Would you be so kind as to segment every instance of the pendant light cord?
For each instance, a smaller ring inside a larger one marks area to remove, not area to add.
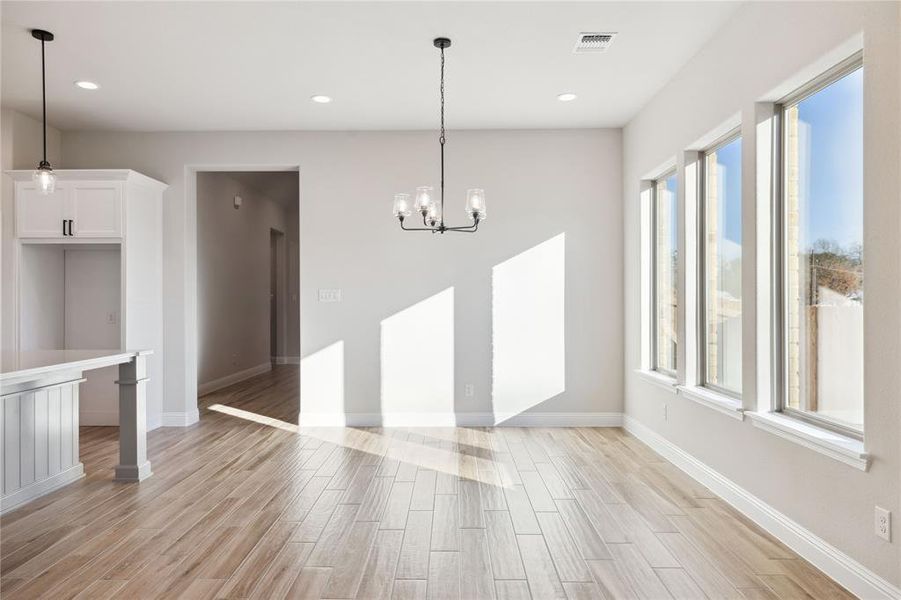
[[[440,136],[439,140],[440,144],[440,165],[441,169],[440,178],[440,197],[441,211],[440,220],[441,226],[444,226],[444,191],[445,187],[444,178],[444,148],[446,140],[445,121],[445,56],[444,47],[440,47],[441,59],[440,86]]]
[[[46,108],[46,87],[45,64],[45,42],[42,37],[41,42],[42,72],[42,100],[43,134],[43,160],[40,166],[48,165],[47,156],[47,131]]]

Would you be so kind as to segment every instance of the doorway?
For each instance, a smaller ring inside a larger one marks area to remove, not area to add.
[[[299,353],[300,349],[299,256],[288,256],[299,251],[299,175],[298,171],[215,171],[197,170],[196,175],[197,219],[197,387],[200,406],[256,400],[267,401],[270,392],[278,391],[283,409],[292,403],[294,414],[299,411]]]

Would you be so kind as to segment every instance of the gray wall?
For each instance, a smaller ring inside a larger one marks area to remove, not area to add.
[[[901,582],[897,519],[892,544],[874,536],[874,504],[900,514],[901,445],[899,404],[901,341],[901,245],[898,234],[901,223],[899,140],[901,54],[898,3],[748,3],[624,129],[625,283],[625,407],[627,415],[641,422],[891,582]],[[743,217],[744,407],[753,409],[766,397],[765,381],[757,381],[765,366],[760,359],[766,348],[766,323],[758,320],[756,289],[757,260],[755,211],[756,187],[755,103],[774,100],[825,69],[860,43],[862,36],[865,59],[864,93],[865,295],[865,444],[873,459],[869,472],[862,472],[753,426],[750,420],[737,421],[647,382],[634,372],[641,366],[641,281],[639,203],[641,179],[668,160],[681,159],[681,152],[741,111],[743,140]]]
[[[62,152],[68,168],[130,167],[168,183],[164,213],[165,248],[164,265],[166,388],[164,412],[190,412],[195,404],[197,363],[196,238],[197,214],[190,168],[266,165],[300,166],[301,356],[307,357],[338,342],[343,342],[341,411],[368,415],[381,413],[381,321],[453,286],[453,407],[460,412],[492,412],[492,267],[565,232],[565,389],[551,398],[536,400],[534,410],[550,412],[620,412],[622,405],[622,241],[621,134],[618,130],[567,130],[563,131],[451,131],[447,145],[448,217],[454,222],[464,222],[463,205],[466,187],[486,188],[490,217],[478,235],[402,234],[390,212],[393,193],[437,182],[437,140],[434,132],[400,132],[66,133]],[[342,303],[318,303],[319,288],[342,288]],[[466,398],[463,384],[472,383],[475,395]],[[424,396],[423,413],[436,407]]]
[[[197,174],[197,218],[198,332],[199,338],[198,383],[202,385],[270,362],[270,229],[276,229],[296,245],[298,234],[297,195],[284,205],[226,173],[203,172]],[[289,330],[285,321],[287,305],[290,301],[284,288],[280,295],[281,351],[278,356],[286,356],[286,347],[298,348],[299,340],[297,323]],[[238,194],[244,200],[240,209],[234,209],[234,198]]]

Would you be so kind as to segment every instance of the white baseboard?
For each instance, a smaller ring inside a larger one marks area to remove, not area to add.
[[[211,381],[200,384],[198,388],[198,396],[202,396],[219,390],[239,382],[272,370],[272,363],[270,361],[231,374]]]
[[[160,425],[164,427],[186,427],[194,424],[199,421],[199,410],[195,408],[193,411],[179,412],[166,412],[162,413]]]
[[[295,365],[300,365],[300,356],[277,356],[272,359],[275,364],[284,365],[290,364]]]
[[[4,497],[0,503],[0,514],[4,514],[24,504],[58,489],[84,476],[84,468],[82,463],[78,463],[70,468],[53,476],[31,484]]]
[[[901,590],[852,558],[749,492],[629,415],[623,415],[623,425],[625,429],[690,476],[705,486],[837,582],[862,599],[901,599]]]
[[[484,412],[476,413],[301,413],[300,422],[303,427],[340,427],[345,426],[358,427],[377,426],[392,427],[442,427],[465,426],[480,427],[501,426],[524,427],[618,427],[622,425],[622,413],[588,413],[580,412],[564,413],[554,412],[507,414],[496,414]]]

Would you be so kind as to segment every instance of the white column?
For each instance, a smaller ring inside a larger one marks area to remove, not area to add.
[[[138,353],[134,356],[130,362],[121,364],[119,368],[119,406],[120,464],[115,467],[115,481],[137,482],[151,476],[151,466],[146,457],[146,400],[147,368],[147,355]]]

